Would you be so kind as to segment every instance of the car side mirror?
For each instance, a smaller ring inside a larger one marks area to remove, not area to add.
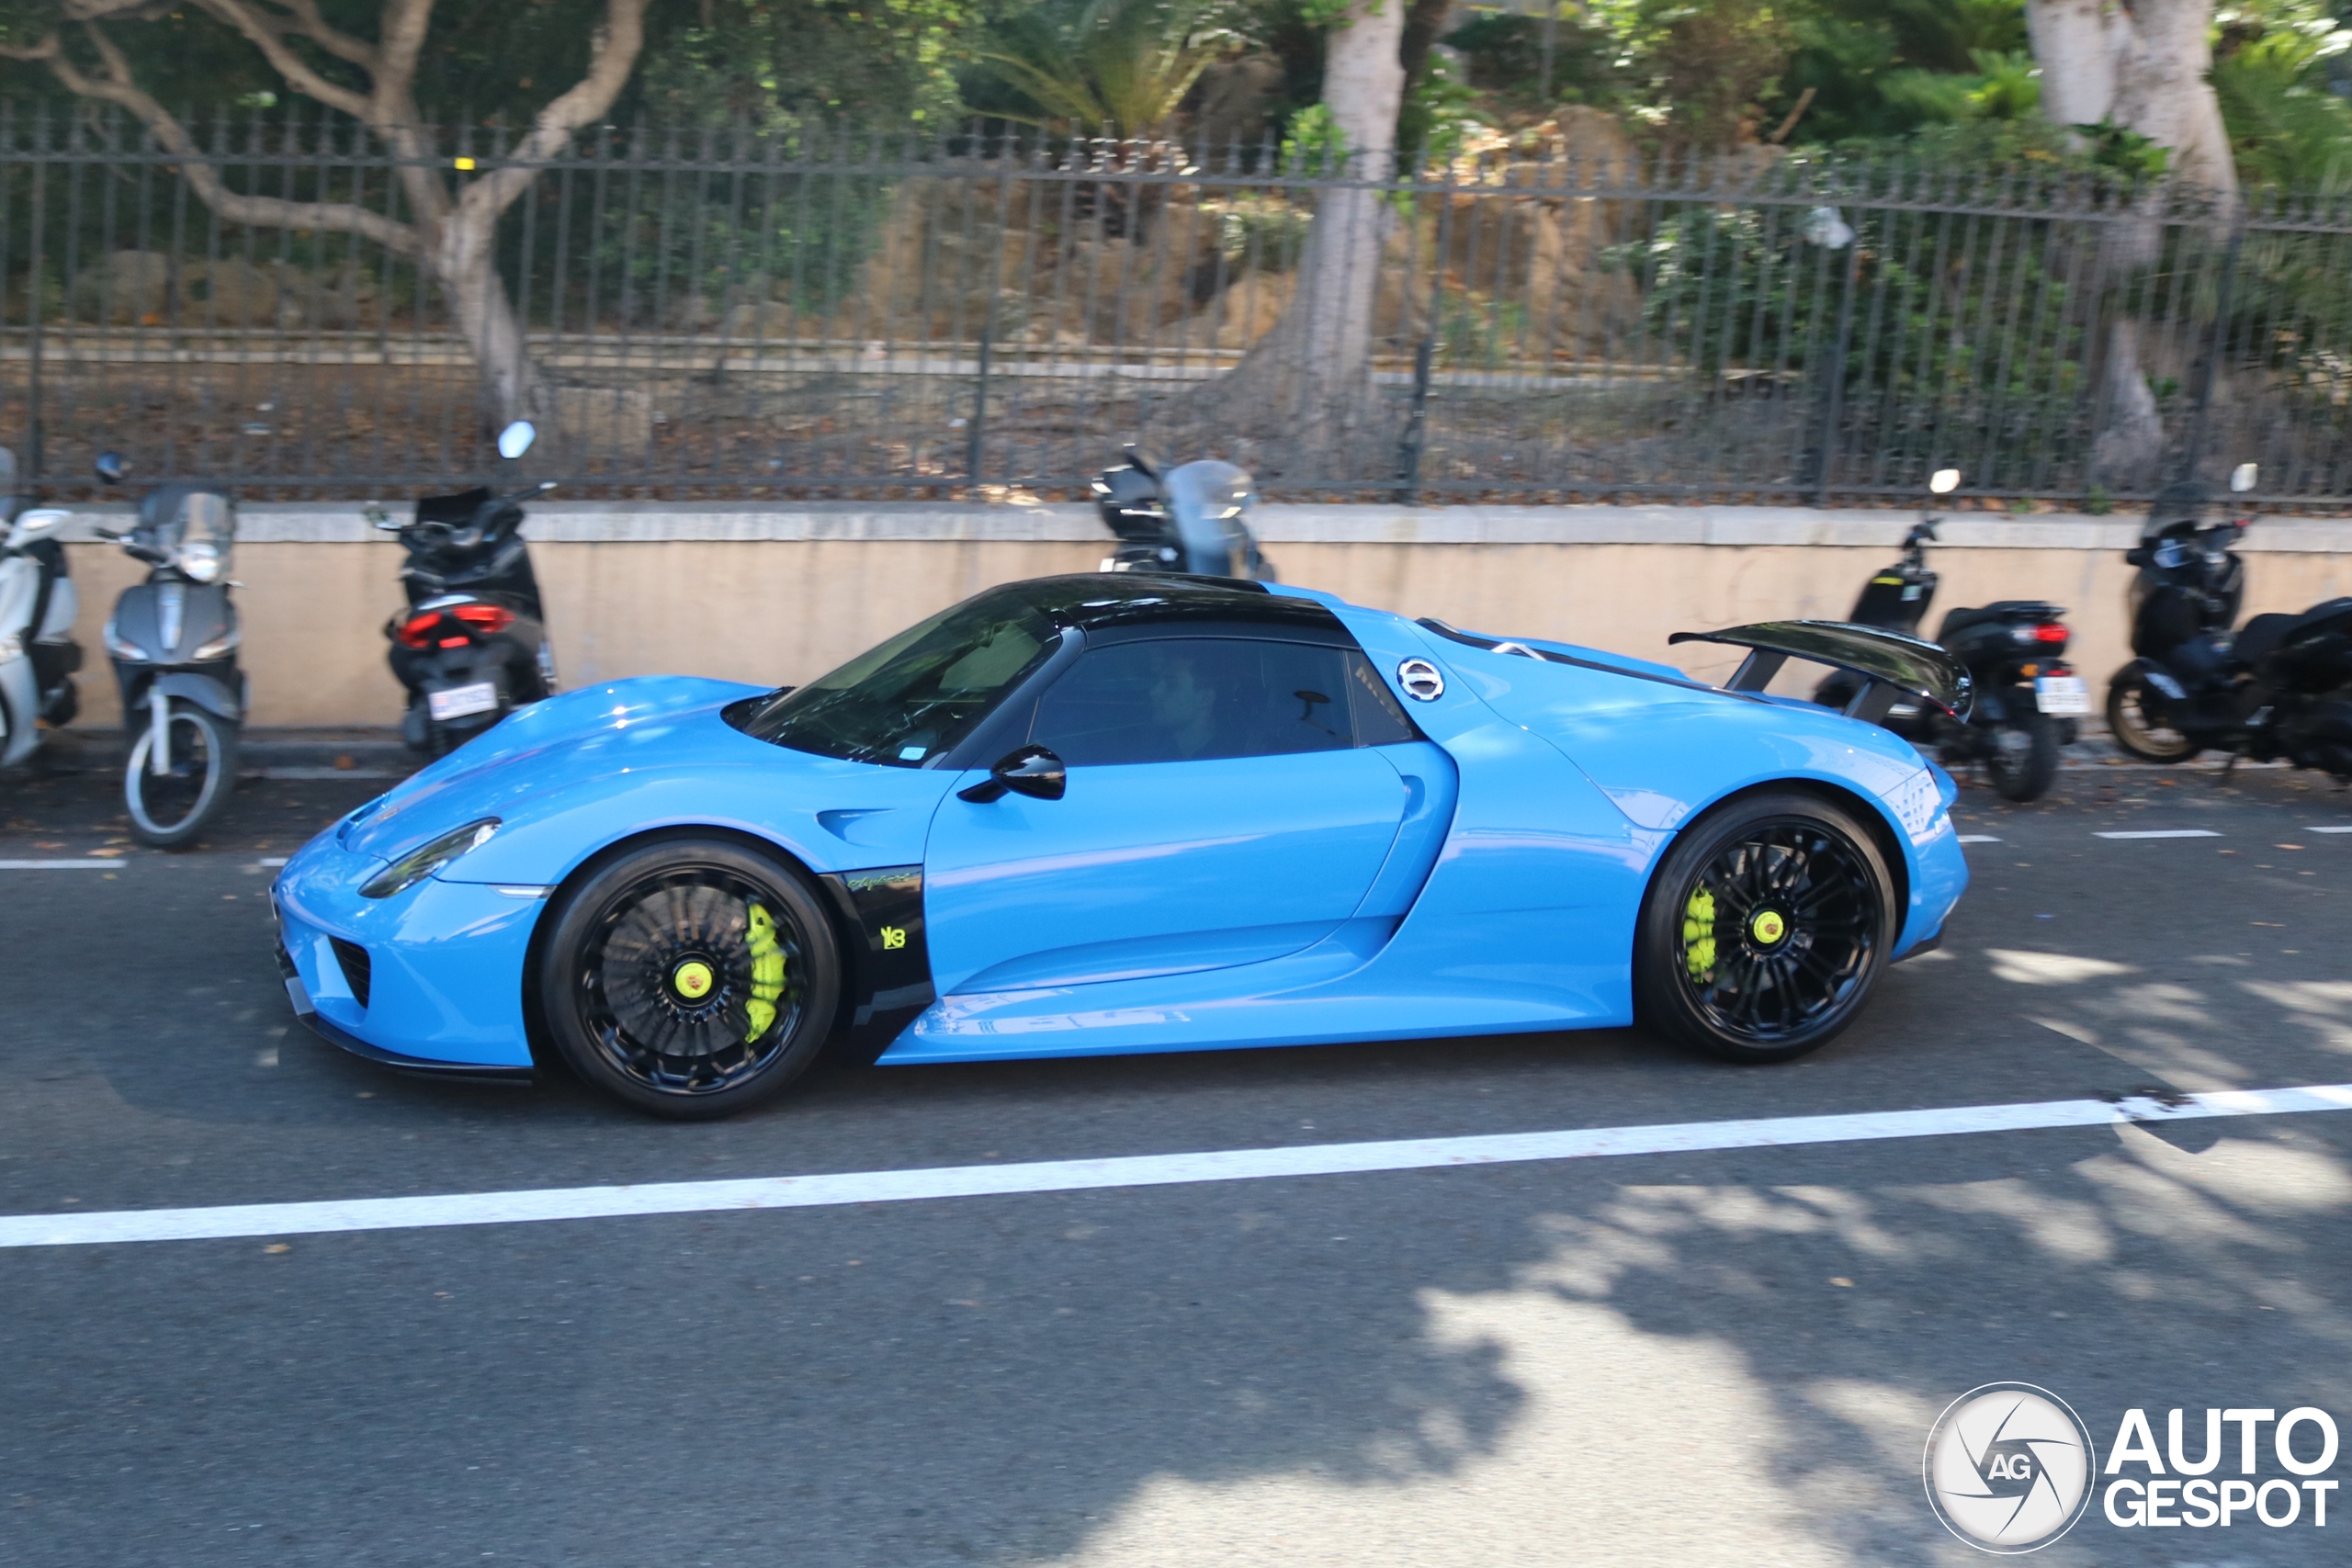
[[[110,450],[100,453],[95,461],[95,470],[97,478],[106,485],[122,484],[127,475],[127,465],[119,453]]]
[[[983,804],[998,800],[1010,791],[1038,799],[1057,800],[1065,795],[1067,784],[1065,765],[1057,754],[1043,746],[1028,745],[1013,750],[992,766],[989,777],[957,793],[960,799]]]

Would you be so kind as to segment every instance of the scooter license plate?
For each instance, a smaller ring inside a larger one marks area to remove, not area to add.
[[[2038,677],[2035,682],[2037,707],[2042,714],[2065,716],[2088,715],[2093,711],[2087,683],[2083,678],[2073,676]]]
[[[493,710],[499,705],[494,682],[484,682],[430,693],[428,696],[429,712],[434,721],[442,722]]]

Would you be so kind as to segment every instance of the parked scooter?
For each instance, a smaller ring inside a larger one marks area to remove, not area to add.
[[[1124,461],[1090,481],[1099,512],[1122,546],[1100,568],[1106,571],[1146,571],[1276,581],[1276,572],[1261,553],[1244,518],[1257,500],[1252,478],[1238,467],[1217,460],[1202,460],[1170,468],[1131,446]]]
[[[228,590],[237,510],[225,490],[202,481],[159,484],[141,499],[133,528],[104,533],[152,569],[143,582],[124,590],[102,634],[120,688],[125,731],[134,737],[125,772],[125,795],[133,838],[153,848],[178,849],[191,845],[225,807],[237,777],[242,722],[248,707],[248,682],[237,665],[241,631]],[[96,476],[109,487],[125,481],[123,458],[109,450],[96,459]]]
[[[417,501],[411,523],[393,523],[381,506],[371,503],[365,513],[377,528],[397,533],[409,558],[400,572],[409,606],[386,622],[390,667],[409,695],[402,734],[411,749],[438,757],[499,722],[513,709],[552,694],[557,687],[551,648],[547,639],[539,590],[520,526],[525,520],[523,502],[557,487],[548,480],[501,493],[484,488]],[[509,462],[523,457],[537,437],[529,423],[517,421],[499,435],[499,452]]]
[[[2075,739],[2075,716],[2091,711],[2087,687],[2063,659],[2070,636],[2061,606],[2022,599],[1952,610],[1945,616],[1935,639],[1968,668],[1974,700],[1965,722],[1903,702],[1891,707],[1882,723],[1919,745],[1934,744],[1947,766],[1981,761],[1996,791],[2010,801],[2030,802],[2046,792],[2056,776],[2060,747]],[[1855,623],[1916,636],[1938,587],[1938,575],[1926,564],[1925,545],[1936,541],[1938,519],[1923,507],[1919,522],[1907,533],[1899,562],[1870,580],[1849,618]],[[1854,693],[1853,676],[1832,675],[1815,694],[1817,702],[1842,707]],[[1946,468],[1931,476],[1931,494],[1949,495],[1961,482],[1959,470]]]
[[[2206,489],[2194,481],[2170,486],[2156,497],[2138,546],[2125,558],[2139,570],[2130,591],[2134,659],[2111,680],[2105,710],[2119,746],[2134,756],[2154,762],[2181,763],[2209,749],[2263,761],[2279,758],[2352,780],[2352,597],[2321,602],[2300,615],[2268,614],[2254,616],[2233,637],[2229,629],[2242,604],[2245,573],[2233,548],[2253,518],[2210,521]],[[2233,493],[2253,490],[2259,471],[2250,463],[2238,466],[2229,483]]]
[[[71,513],[54,509],[20,510],[13,451],[0,446],[0,491],[6,498],[5,542],[0,542],[0,766],[18,766],[31,760],[41,744],[41,727],[61,728],[74,717],[79,705],[74,679],[82,663],[82,649],[70,636],[78,613],[78,600],[58,535]]]

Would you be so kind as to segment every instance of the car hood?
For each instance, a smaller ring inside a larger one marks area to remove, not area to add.
[[[734,730],[718,716],[723,706],[766,688],[705,678],[656,675],[585,687],[520,709],[498,725],[352,814],[336,830],[344,848],[389,861],[467,823],[493,816],[511,823],[587,783],[654,768],[778,761],[778,750]]]

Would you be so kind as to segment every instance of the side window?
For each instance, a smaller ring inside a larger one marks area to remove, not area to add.
[[[1090,650],[1042,697],[1031,737],[1074,766],[1191,761],[1348,749],[1357,745],[1350,654],[1344,649],[1278,641],[1233,638],[1174,638],[1110,645]]]
[[[1348,690],[1358,745],[1375,746],[1409,742],[1420,739],[1419,733],[1395,694],[1362,652],[1348,653]]]

